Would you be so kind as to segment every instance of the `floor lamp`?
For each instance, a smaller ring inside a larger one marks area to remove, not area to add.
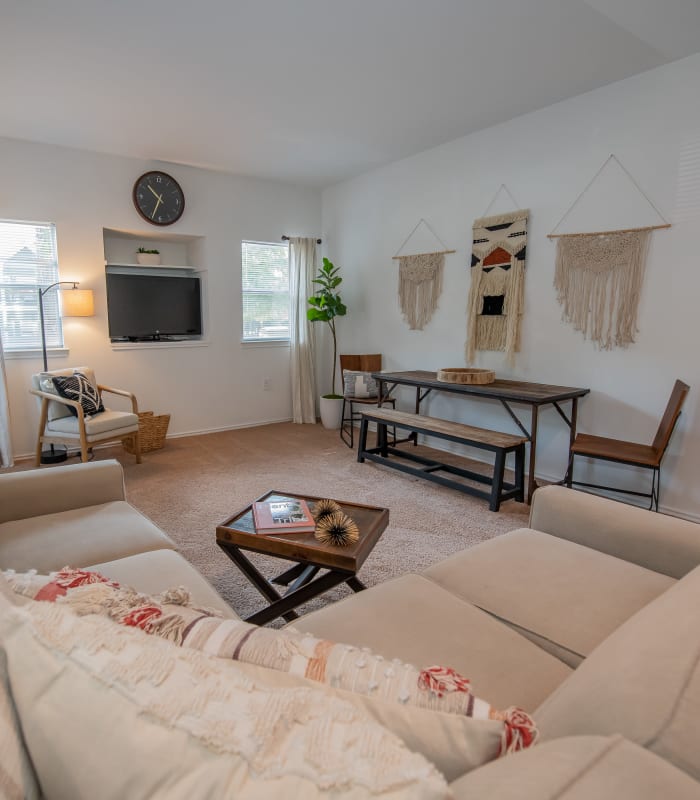
[[[92,290],[81,290],[77,288],[80,283],[71,281],[58,281],[43,289],[38,287],[39,310],[41,329],[43,364],[44,372],[48,371],[47,353],[45,327],[43,298],[51,289],[63,285],[72,285],[70,290],[62,290],[62,317],[86,317],[94,315],[94,303]],[[41,464],[59,463],[67,459],[67,447],[63,445],[56,446],[52,443],[49,449],[41,452]]]

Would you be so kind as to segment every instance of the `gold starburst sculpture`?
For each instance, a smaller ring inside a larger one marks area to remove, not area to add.
[[[320,499],[314,503],[312,513],[314,518],[317,522],[333,513],[342,512],[340,505],[335,500],[329,499]]]
[[[321,543],[337,546],[347,546],[359,540],[359,529],[354,521],[341,511],[322,516],[317,522],[315,536]]]

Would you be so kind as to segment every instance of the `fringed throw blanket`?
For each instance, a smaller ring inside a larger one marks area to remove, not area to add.
[[[442,288],[444,261],[444,253],[437,252],[403,256],[399,257],[399,295],[401,310],[411,330],[422,330],[430,320],[436,308]]]
[[[634,341],[634,336],[637,331],[637,315],[649,241],[650,229],[642,229],[637,231],[612,232],[601,234],[561,236],[558,240],[554,285],[560,302],[563,306],[563,318],[605,350],[615,347],[625,347]]]
[[[529,747],[537,741],[538,732],[532,717],[513,705],[502,712],[472,693],[470,681],[449,667],[431,666],[422,670],[397,659],[389,660],[369,650],[318,638],[293,629],[272,629],[253,625],[241,620],[223,619],[218,611],[192,605],[188,591],[181,586],[149,597],[110,580],[96,572],[66,567],[57,573],[38,575],[35,570],[18,574],[13,569],[2,573],[15,593],[37,600],[67,605],[79,616],[94,614],[106,616],[122,625],[137,628],[181,646],[222,658],[240,661],[295,675],[338,689],[404,705],[503,723],[499,756]]]
[[[466,358],[468,363],[473,362],[477,350],[505,351],[509,362],[513,363],[514,353],[519,350],[519,331],[523,305],[527,236],[528,209],[479,219],[473,223],[473,246],[471,268],[471,284],[468,305],[468,320]]]

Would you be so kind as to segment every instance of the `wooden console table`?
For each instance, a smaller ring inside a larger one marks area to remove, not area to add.
[[[537,485],[535,479],[535,468],[539,410],[541,406],[552,405],[570,429],[570,444],[575,440],[578,399],[589,393],[590,389],[543,384],[521,381],[498,379],[492,383],[483,385],[452,384],[437,380],[437,373],[423,370],[393,372],[376,372],[372,374],[379,384],[379,397],[390,396],[398,385],[416,387],[415,413],[420,413],[420,404],[433,391],[445,392],[466,397],[472,396],[498,400],[530,443],[528,475],[526,499],[528,504]],[[511,409],[511,404],[522,404],[531,406],[531,421],[529,431]],[[571,404],[569,416],[563,411],[561,404],[569,400]]]

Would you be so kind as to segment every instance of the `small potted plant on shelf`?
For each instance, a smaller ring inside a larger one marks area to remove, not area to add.
[[[139,247],[136,254],[137,263],[141,265],[146,265],[157,266],[161,264],[161,260],[160,251],[157,249],[148,249],[143,247]]]
[[[307,299],[312,308],[307,309],[307,318],[312,322],[326,322],[331,332],[333,344],[332,379],[331,393],[322,395],[320,401],[320,408],[322,424],[327,428],[334,429],[339,428],[341,423],[342,405],[343,396],[335,393],[336,379],[337,346],[335,318],[346,315],[347,309],[340,296],[336,291],[343,279],[338,275],[339,269],[328,259],[323,257],[323,264],[313,282],[318,287],[316,293]]]

